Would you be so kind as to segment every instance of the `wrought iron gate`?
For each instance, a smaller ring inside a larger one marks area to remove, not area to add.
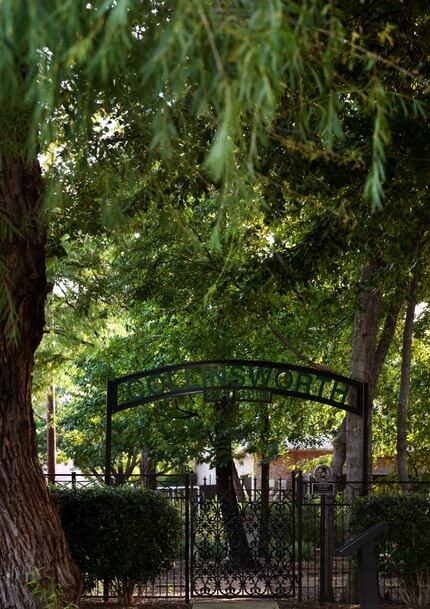
[[[294,597],[296,586],[295,561],[295,521],[296,511],[295,506],[294,487],[284,488],[280,480],[278,489],[271,491],[270,497],[262,497],[262,491],[254,488],[248,493],[244,491],[233,496],[217,497],[214,486],[201,486],[198,493],[194,492],[191,499],[191,595],[201,597],[249,597]]]

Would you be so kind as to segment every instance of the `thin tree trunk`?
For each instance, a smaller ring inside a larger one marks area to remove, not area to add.
[[[224,423],[222,428],[220,424],[216,424],[215,451],[216,491],[221,510],[225,533],[228,540],[230,552],[230,559],[238,566],[245,568],[250,567],[253,563],[253,559],[243,524],[243,520],[234,487],[233,474],[234,463],[230,435],[224,421],[230,418],[226,412],[231,406],[230,400],[226,400],[216,404],[216,409]]]
[[[229,544],[230,558],[236,565],[244,568],[251,566],[253,562],[252,555],[243,525],[243,521],[233,484],[232,473],[232,465],[233,459],[222,463],[216,463],[216,487],[217,497],[220,505],[224,528]]]
[[[237,469],[234,461],[233,459],[232,468],[233,480],[233,484],[238,501],[242,503],[246,500],[246,492],[244,488],[241,480],[237,471]]]
[[[406,492],[410,490],[409,481],[407,451],[407,429],[410,377],[412,354],[412,347],[413,327],[416,302],[416,279],[415,275],[410,283],[403,334],[400,387],[397,412],[397,435],[396,440],[398,476],[401,483],[402,490]]]
[[[148,450],[146,446],[141,449],[139,466],[140,470],[140,474],[146,488],[153,490],[157,489],[157,480],[155,475],[156,471],[157,464],[148,454]]]
[[[33,609],[41,606],[31,593],[27,585],[30,572],[40,568],[42,580],[49,586],[49,577],[60,586],[66,600],[77,601],[81,590],[81,579],[79,571],[71,559],[56,507],[49,493],[38,459],[31,399],[33,355],[42,337],[44,322],[44,305],[48,289],[45,276],[45,231],[40,219],[40,203],[41,181],[40,168],[37,162],[20,159],[5,159],[0,156],[0,222],[11,227],[7,235],[3,229],[0,242],[1,278],[0,289],[14,309],[0,318],[0,608],[5,609]]]
[[[345,415],[333,441],[333,449],[332,466],[334,478],[337,481],[341,481],[343,474],[343,467],[345,462],[346,456],[346,415]]]
[[[47,431],[46,435],[47,443],[47,470],[48,480],[53,483],[55,483],[56,466],[56,431],[55,408],[55,385],[52,379],[47,397]]]
[[[262,459],[260,467],[261,473],[261,480],[260,499],[261,503],[260,508],[260,519],[259,542],[259,554],[261,558],[267,556],[269,545],[269,530],[270,532],[269,521],[270,512],[269,503],[269,477],[270,463],[264,460],[266,456],[262,455]]]
[[[259,548],[259,552],[260,556],[266,556],[268,551],[269,543],[269,516],[270,512],[269,503],[269,486],[270,464],[263,450],[261,457],[260,471],[261,469],[261,481],[260,498],[261,502],[260,515]],[[268,404],[262,404],[262,423],[261,442],[263,449],[267,446],[269,435],[269,425],[270,425],[268,408]]]

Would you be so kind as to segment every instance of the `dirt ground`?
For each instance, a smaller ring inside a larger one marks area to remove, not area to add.
[[[148,600],[133,606],[134,608],[145,609],[188,609],[190,606],[183,601],[160,601]],[[118,602],[112,601],[106,602],[96,599],[82,601],[79,609],[128,609],[124,605],[120,605]]]
[[[296,600],[278,600],[279,609],[359,609],[359,605],[353,604],[328,603],[323,606],[316,602],[303,602],[299,604]],[[140,609],[189,609],[184,601],[160,601],[149,600],[134,606]],[[81,604],[81,609],[127,609],[123,606],[113,601],[104,603],[102,600],[87,600]],[[404,605],[396,603],[380,603],[379,609],[406,609]],[[238,606],[239,604],[245,599],[241,599],[237,601]],[[228,600],[226,599],[218,599],[221,600]]]

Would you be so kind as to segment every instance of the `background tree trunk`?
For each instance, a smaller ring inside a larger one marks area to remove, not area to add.
[[[33,355],[41,339],[44,325],[44,308],[47,286],[45,275],[45,230],[40,218],[41,175],[38,163],[17,158],[11,159],[0,157],[0,205],[2,230],[0,243],[1,277],[0,292],[9,304],[3,306],[0,321],[0,606],[4,609],[30,609],[39,606],[26,585],[31,571],[38,567],[44,578],[50,578],[62,588],[65,599],[75,601],[79,598],[81,589],[81,575],[71,559],[56,507],[48,491],[38,459],[31,401],[31,391]]]
[[[370,413],[369,430],[369,471],[371,471],[371,410],[375,388],[386,357],[394,336],[401,304],[401,290],[397,291],[393,296],[385,318],[383,328],[376,349],[372,352],[376,342],[380,304],[379,290],[374,291],[364,288],[364,282],[369,280],[378,267],[377,260],[362,269],[362,281],[363,289],[358,298],[357,303],[353,334],[353,342],[350,366],[350,376],[363,380],[369,384],[369,409]],[[335,479],[341,480],[344,466],[347,456],[347,445],[349,441],[349,434],[353,432],[352,438],[360,443],[362,436],[358,437],[359,430],[355,429],[354,420],[358,417],[345,415],[334,441],[334,450],[332,463]],[[356,466],[355,475],[362,477],[359,467],[362,462],[362,457],[360,453],[355,460]],[[348,479],[352,481],[350,469]],[[351,457],[352,448],[349,455]]]
[[[157,488],[157,479],[155,475],[156,471],[156,462],[149,456],[147,447],[145,446],[141,449],[139,465],[140,474],[146,488],[154,490]]]
[[[244,527],[243,521],[234,486],[233,477],[234,464],[231,441],[231,436],[228,425],[230,417],[228,410],[232,407],[231,400],[224,400],[215,404],[217,412],[224,424],[221,428],[221,423],[216,425],[215,450],[216,491],[221,510],[225,533],[228,540],[230,552],[230,559],[239,566],[246,568],[252,566],[253,559]]]
[[[269,523],[270,512],[269,499],[270,488],[269,487],[270,463],[264,450],[261,455],[260,471],[261,473],[261,480],[260,499],[261,503],[260,520],[259,543],[259,552],[260,556],[266,556],[269,548],[269,532],[270,528]],[[261,411],[262,426],[261,435],[261,446],[266,449],[269,438],[269,428],[270,424],[268,408],[268,404],[261,404]]]
[[[407,454],[407,427],[409,398],[410,376],[412,353],[412,345],[413,327],[416,302],[416,277],[414,276],[410,284],[404,325],[402,350],[401,373],[400,387],[397,412],[397,433],[396,442],[398,478],[402,482],[401,487],[404,492],[409,491],[409,480]]]
[[[371,472],[371,427],[372,417],[371,408],[374,383],[370,383],[375,357],[381,296],[379,290],[375,284],[375,275],[379,267],[378,260],[373,260],[362,268],[360,293],[358,297],[354,322],[351,357],[349,369],[349,376],[357,380],[369,383],[369,400],[368,404],[369,418],[367,433],[369,440],[369,454],[365,456],[369,461],[369,472]],[[363,429],[363,419],[349,412],[346,415],[346,466],[347,482],[361,482],[363,457],[362,447]],[[362,490],[360,485],[349,484],[347,490],[348,501],[352,501],[353,496]]]
[[[56,407],[55,384],[53,378],[47,395],[47,431],[46,435],[47,443],[47,472],[49,481],[55,483],[56,465],[56,420],[55,416],[56,411]]]

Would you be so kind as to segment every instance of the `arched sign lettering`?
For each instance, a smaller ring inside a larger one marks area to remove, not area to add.
[[[203,394],[205,401],[217,401],[230,397],[234,391],[236,400],[250,402],[272,402],[275,396],[287,396],[314,401],[348,411],[364,418],[363,447],[363,454],[367,454],[367,384],[339,375],[313,368],[287,364],[256,360],[217,360],[213,361],[187,362],[139,372],[108,381],[107,391],[106,438],[106,480],[110,480],[111,446],[111,423],[113,414],[142,404],[189,395]],[[363,480],[367,481],[367,459],[363,459]]]

